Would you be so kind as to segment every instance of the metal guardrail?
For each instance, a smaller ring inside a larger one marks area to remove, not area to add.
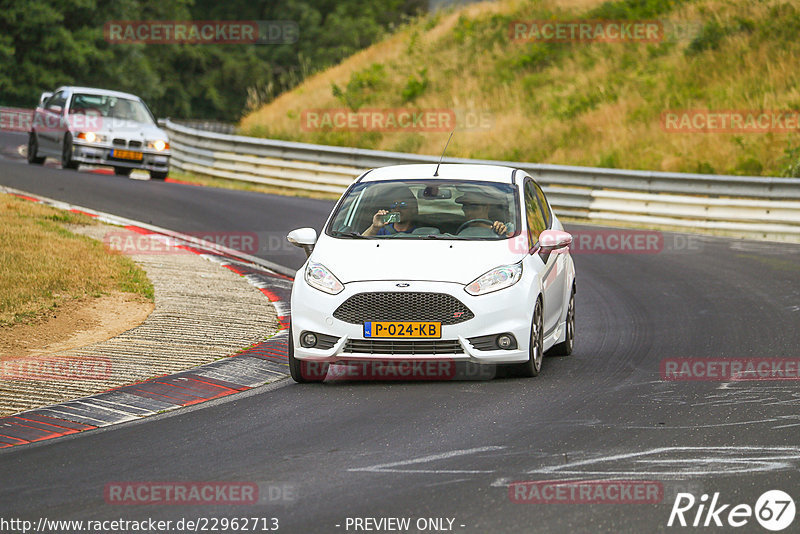
[[[800,178],[750,177],[639,171],[444,157],[444,162],[502,165],[523,169],[536,178],[559,215],[605,223],[617,222],[702,229],[724,234],[800,242]],[[195,174],[319,192],[341,193],[364,170],[388,165],[418,163],[436,163],[439,157],[256,138],[204,131],[167,120],[159,121],[169,134],[173,167]]]

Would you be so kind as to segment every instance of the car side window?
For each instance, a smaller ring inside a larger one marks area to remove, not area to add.
[[[525,207],[528,233],[529,249],[532,249],[534,245],[538,242],[539,234],[547,228],[547,222],[544,211],[541,207],[534,182],[529,179],[525,181],[524,187]]]
[[[54,106],[60,106],[63,111],[66,101],[65,92],[61,91],[52,96],[46,103],[46,108],[52,110]]]
[[[536,197],[538,201],[544,217],[545,223],[545,228],[550,228],[552,223],[552,215],[550,209],[543,191],[539,185],[534,182],[532,182],[536,193]]]

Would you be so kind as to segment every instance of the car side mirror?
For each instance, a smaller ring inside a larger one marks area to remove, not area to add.
[[[311,253],[317,240],[317,232],[312,228],[307,227],[293,230],[287,236],[288,242],[305,250],[307,256],[310,256]]]
[[[46,100],[50,98],[53,94],[52,92],[43,92],[40,97],[38,106],[42,108]]]
[[[571,234],[567,232],[559,230],[545,230],[540,233],[539,240],[540,248],[549,251],[560,249],[571,245],[573,239]]]
[[[61,106],[57,105],[52,105],[54,106],[48,106],[47,109],[52,112],[57,113],[61,113],[61,112],[63,108]]]

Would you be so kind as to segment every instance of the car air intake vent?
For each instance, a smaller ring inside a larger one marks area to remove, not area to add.
[[[451,295],[439,293],[415,292],[375,292],[371,293],[360,293],[352,296],[339,306],[333,314],[335,318],[353,324],[362,324],[368,321],[435,321],[447,325],[457,324],[473,318],[474,314],[461,302]]]
[[[139,148],[142,146],[142,142],[140,141],[135,141],[133,140],[129,142],[129,147],[134,148]]]
[[[361,354],[404,355],[433,355],[462,354],[463,350],[458,340],[426,340],[422,341],[390,340],[371,340],[349,339],[345,344],[344,353]]]
[[[488,351],[495,350],[499,349],[496,342],[497,335],[487,335],[478,337],[468,338],[468,340],[473,347],[477,350]]]
[[[118,138],[114,138],[113,141],[113,145],[118,146],[123,146],[123,148],[127,144],[125,139]]]

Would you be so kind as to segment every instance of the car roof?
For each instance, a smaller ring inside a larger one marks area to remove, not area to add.
[[[373,182],[390,180],[413,179],[464,180],[476,180],[507,183],[512,183],[512,176],[517,169],[503,166],[474,164],[441,164],[438,171],[438,176],[433,176],[436,169],[436,164],[409,164],[407,165],[396,165],[378,168],[372,170],[362,177],[361,182]]]
[[[128,93],[104,89],[75,86],[61,86],[53,93],[60,91],[65,90],[71,93],[79,93],[96,95],[111,96],[122,98],[137,100],[142,100],[138,96]]]

